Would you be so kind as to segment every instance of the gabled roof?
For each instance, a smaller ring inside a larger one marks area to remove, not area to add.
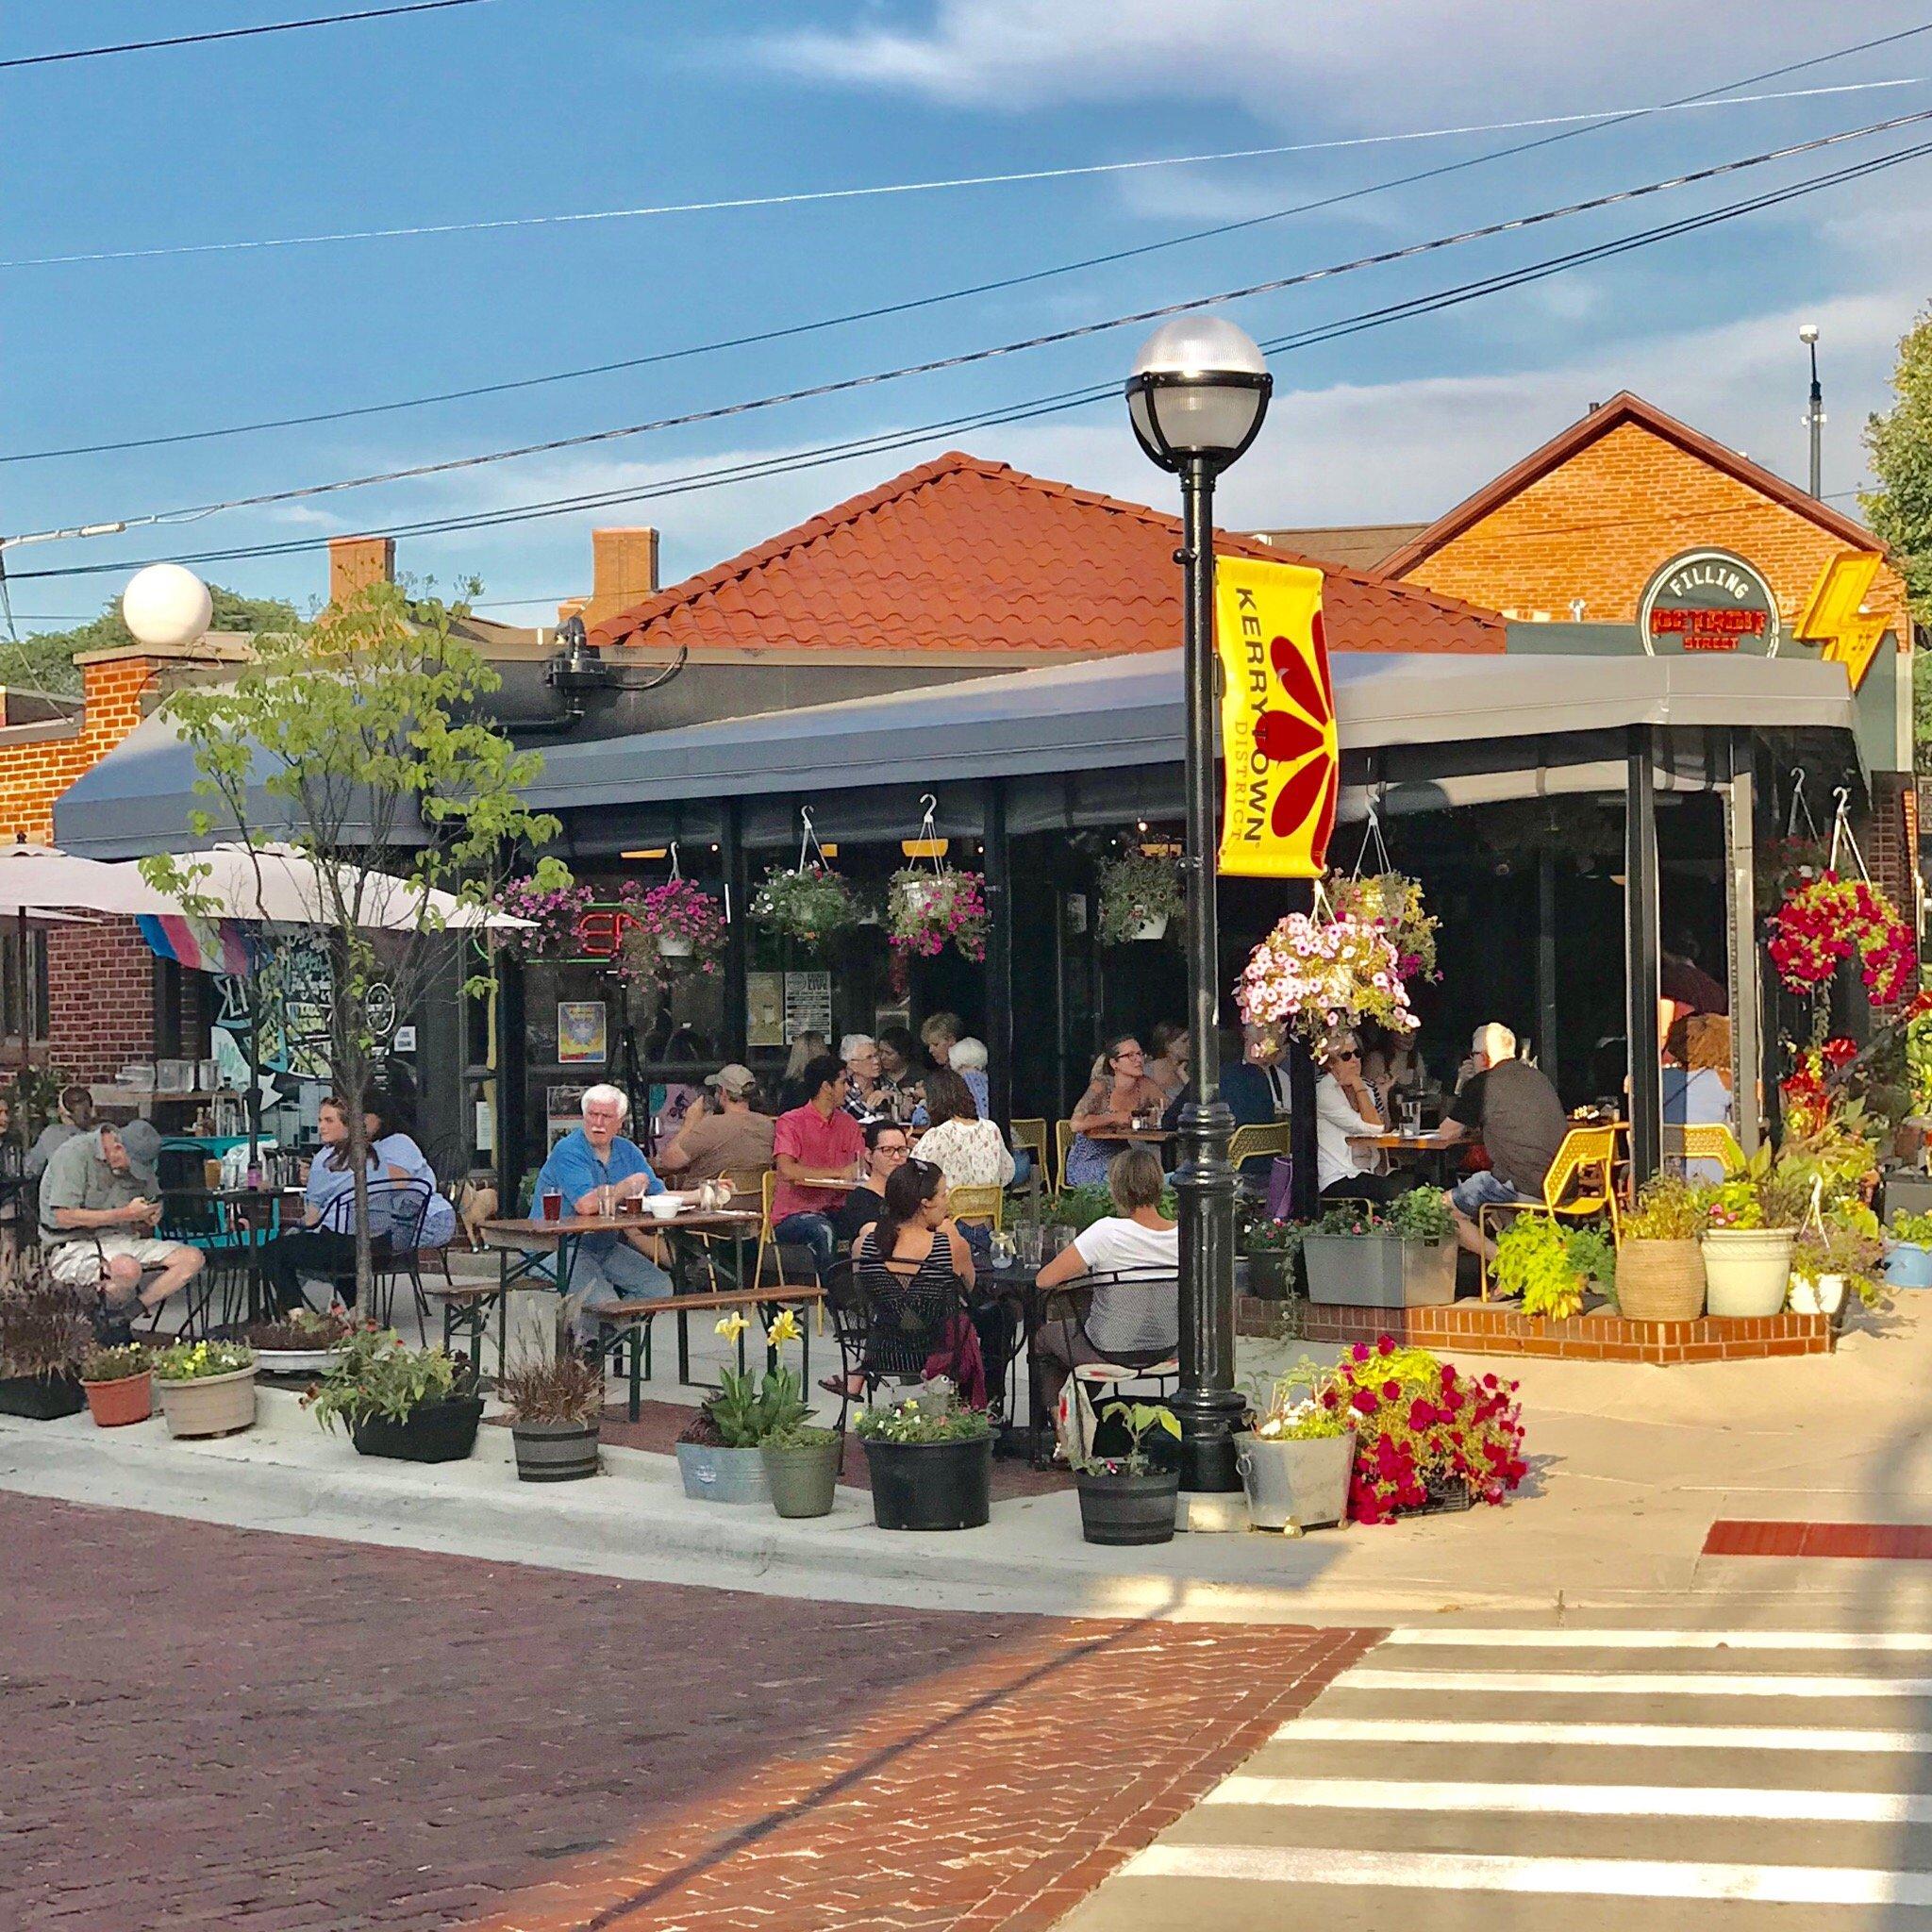
[[[763,647],[1108,656],[1173,648],[1181,626],[1181,575],[1173,558],[1181,534],[1176,518],[954,451],[920,466],[598,625],[589,641],[664,650]],[[1332,650],[1502,652],[1506,629],[1500,617],[1446,596],[1357,570],[1327,565],[1324,609]],[[1280,549],[1224,535],[1217,540],[1217,554],[1283,561],[1307,561]]]
[[[1625,424],[1635,424],[1781,506],[1824,528],[1845,544],[1866,551],[1885,548],[1874,532],[1757,463],[1671,416],[1627,390],[1598,406],[1426,527],[1423,532],[1381,562],[1380,568],[1391,575],[1405,575],[1435,552],[1593,442]]]

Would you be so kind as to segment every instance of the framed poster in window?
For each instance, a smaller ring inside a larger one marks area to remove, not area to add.
[[[558,1059],[560,1064],[605,1064],[608,1055],[606,1004],[601,1001],[565,1001],[558,1003]]]

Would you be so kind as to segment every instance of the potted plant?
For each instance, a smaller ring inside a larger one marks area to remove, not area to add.
[[[475,1375],[467,1361],[438,1349],[410,1349],[393,1330],[377,1329],[373,1324],[351,1335],[335,1368],[301,1399],[325,1429],[343,1422],[358,1455],[429,1463],[467,1458],[472,1453],[484,1405],[475,1392]]]
[[[1171,1409],[1162,1404],[1132,1403],[1118,1398],[1102,1406],[1102,1418],[1117,1418],[1130,1440],[1125,1457],[1089,1458],[1074,1466],[1084,1541],[1102,1545],[1138,1545],[1170,1541],[1174,1534],[1179,1477],[1177,1467],[1162,1467],[1141,1445],[1148,1434],[1158,1429],[1178,1441],[1180,1427]]]
[[[1138,941],[1156,941],[1164,937],[1171,920],[1185,911],[1185,894],[1180,870],[1174,859],[1134,848],[1101,862],[1097,869],[1096,939],[1101,945],[1113,946]]]
[[[889,885],[887,921],[889,945],[901,954],[935,958],[950,942],[971,962],[984,961],[989,918],[982,874],[946,869],[937,872],[909,865],[894,873]]]
[[[1658,1176],[1646,1183],[1620,1222],[1616,1281],[1620,1314],[1629,1320],[1647,1324],[1696,1320],[1704,1311],[1706,1282],[1700,1240],[1707,1221],[1707,1191],[1675,1176]]]
[[[1820,1314],[1840,1321],[1853,1295],[1866,1307],[1883,1301],[1887,1286],[1883,1273],[1885,1250],[1875,1215],[1857,1200],[1838,1200],[1801,1232],[1793,1247],[1788,1303],[1792,1313]]]
[[[1883,1270],[1886,1280],[1894,1288],[1918,1289],[1932,1288],[1932,1213],[1893,1212],[1888,1229],[1890,1239]]]
[[[1816,997],[1832,982],[1841,962],[1856,958],[1872,1004],[1890,1007],[1905,997],[1916,981],[1918,965],[1913,932],[1887,894],[1867,880],[1843,878],[1829,870],[1794,884],[1773,917],[1774,933],[1767,949],[1782,984],[1790,991]]]
[[[829,1514],[834,1504],[843,1445],[840,1434],[802,1419],[782,1424],[762,1439],[759,1447],[768,1490],[775,1513],[784,1518],[813,1518]],[[801,1335],[796,1317],[790,1308],[780,1310],[768,1333],[774,1343],[796,1340]],[[793,1396],[798,1409],[805,1409],[803,1399]]]
[[[1357,919],[1379,926],[1392,943],[1396,958],[1396,972],[1404,982],[1439,977],[1436,934],[1441,921],[1424,909],[1423,888],[1417,879],[1391,870],[1380,874],[1345,878],[1333,874],[1325,884],[1330,903],[1339,917]]]
[[[1365,1021],[1374,1021],[1396,1034],[1410,1032],[1418,1024],[1410,1008],[1394,942],[1377,920],[1359,917],[1326,918],[1300,912],[1286,915],[1253,951],[1235,990],[1241,1021],[1253,1025],[1286,1024],[1320,1057],[1333,1040]]]
[[[720,972],[725,947],[726,924],[723,904],[696,884],[678,876],[645,891],[630,909],[631,924],[625,933],[624,946],[641,972],[655,974],[664,962],[686,963],[701,974],[715,975]]]
[[[1352,1414],[1357,1452],[1351,1477],[1350,1514],[1357,1522],[1375,1524],[1400,1516],[1470,1507],[1477,1500],[1499,1505],[1527,1475],[1517,1384],[1493,1375],[1467,1376],[1424,1349],[1401,1346],[1386,1334],[1374,1344],[1356,1343],[1341,1359],[1319,1400]]]
[[[567,1349],[548,1358],[528,1359],[500,1375],[496,1393],[508,1407],[519,1478],[524,1481],[557,1482],[587,1478],[598,1474],[601,1423],[605,1391],[603,1369]]]
[[[352,1324],[345,1317],[303,1307],[279,1319],[249,1324],[243,1338],[255,1352],[258,1370],[273,1374],[308,1375],[326,1373],[338,1363]]]
[[[1562,1224],[1549,1214],[1527,1211],[1513,1216],[1499,1237],[1492,1274],[1502,1296],[1520,1299],[1524,1315],[1553,1320],[1569,1319],[1582,1313],[1587,1293],[1593,1283],[1607,1294],[1615,1291],[1618,1255],[1608,1237],[1596,1225]]]
[[[983,1526],[990,1521],[991,1445],[991,1424],[985,1412],[961,1407],[950,1388],[911,1397],[889,1409],[863,1409],[855,1425],[867,1456],[876,1526],[892,1530],[953,1530]]]
[[[87,1401],[76,1373],[92,1339],[82,1299],[72,1289],[39,1275],[15,1288],[0,1292],[0,1413],[34,1420],[52,1420],[77,1412]]]
[[[1706,1270],[1707,1312],[1714,1317],[1763,1317],[1778,1313],[1785,1307],[1795,1235],[1809,1203],[1809,1191],[1796,1169],[1774,1165],[1768,1141],[1752,1158],[1743,1173],[1719,1185],[1710,1195],[1708,1224],[1700,1241]]]
[[[791,869],[772,868],[753,896],[750,910],[753,921],[805,947],[817,947],[858,923],[859,909],[849,881],[820,861]]]
[[[252,1350],[243,1344],[221,1340],[176,1343],[158,1352],[152,1362],[155,1386],[171,1437],[194,1438],[224,1436],[250,1427],[256,1419],[257,1364]]]
[[[1341,1202],[1304,1231],[1300,1241],[1310,1302],[1392,1307],[1443,1305],[1455,1300],[1457,1255],[1453,1215],[1441,1190],[1422,1187],[1398,1197],[1379,1218],[1366,1204]]]
[[[694,1500],[734,1504],[759,1504],[771,1500],[761,1446],[770,1438],[789,1432],[809,1420],[797,1375],[782,1365],[765,1372],[722,1370],[719,1391],[708,1398],[675,1445],[685,1494]],[[736,1342],[750,1325],[743,1314],[732,1312],[715,1324],[715,1332],[728,1342]],[[772,1335],[777,1338],[785,1326],[783,1314],[773,1325]],[[795,1319],[789,1332],[796,1334]]]
[[[80,1366],[81,1384],[95,1424],[104,1427],[126,1425],[148,1420],[153,1412],[153,1382],[149,1351],[140,1343],[92,1349]]]
[[[1306,1358],[1272,1384],[1251,1410],[1247,1427],[1235,1435],[1237,1464],[1246,1494],[1251,1524],[1257,1528],[1298,1531],[1346,1520],[1355,1450],[1353,1413],[1333,1387],[1331,1373]]]
[[[1248,1291],[1258,1298],[1285,1299],[1290,1295],[1295,1257],[1300,1253],[1305,1232],[1298,1224],[1260,1216],[1251,1222],[1246,1231],[1245,1255],[1248,1266]]]

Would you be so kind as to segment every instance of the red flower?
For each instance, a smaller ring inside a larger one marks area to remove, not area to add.
[[[1385,1358],[1395,1353],[1396,1343],[1391,1336],[1384,1334],[1377,1340],[1376,1352]]]
[[[1351,1400],[1351,1407],[1356,1412],[1364,1416],[1371,1416],[1376,1412],[1377,1405],[1375,1397],[1368,1390],[1357,1390]]]
[[[1370,1358],[1371,1351],[1367,1343],[1358,1342],[1351,1349],[1351,1358],[1357,1362],[1365,1362]]]
[[[1401,1394],[1401,1385],[1393,1378],[1383,1383],[1382,1391],[1384,1398],[1391,1402],[1398,1400]]]

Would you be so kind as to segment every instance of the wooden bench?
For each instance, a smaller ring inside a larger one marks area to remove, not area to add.
[[[480,1377],[483,1364],[483,1350],[492,1308],[498,1315],[499,1374],[505,1363],[507,1345],[507,1289],[503,1283],[464,1283],[425,1287],[428,1300],[442,1305],[442,1347],[447,1354],[459,1335],[469,1341],[474,1351],[473,1360]]]
[[[603,1362],[628,1350],[628,1418],[634,1422],[640,1419],[642,1383],[651,1371],[652,1323],[660,1316],[716,1310],[757,1308],[767,1328],[771,1325],[766,1311],[782,1307],[801,1309],[817,1307],[824,1302],[824,1291],[816,1286],[679,1294],[586,1307],[582,1312],[598,1324],[597,1354]],[[809,1325],[801,1328],[802,1381],[809,1388]],[[744,1337],[738,1337],[739,1368],[741,1374],[745,1366]],[[689,1381],[688,1359],[680,1350],[680,1378]],[[767,1341],[768,1367],[776,1367],[776,1350]]]

